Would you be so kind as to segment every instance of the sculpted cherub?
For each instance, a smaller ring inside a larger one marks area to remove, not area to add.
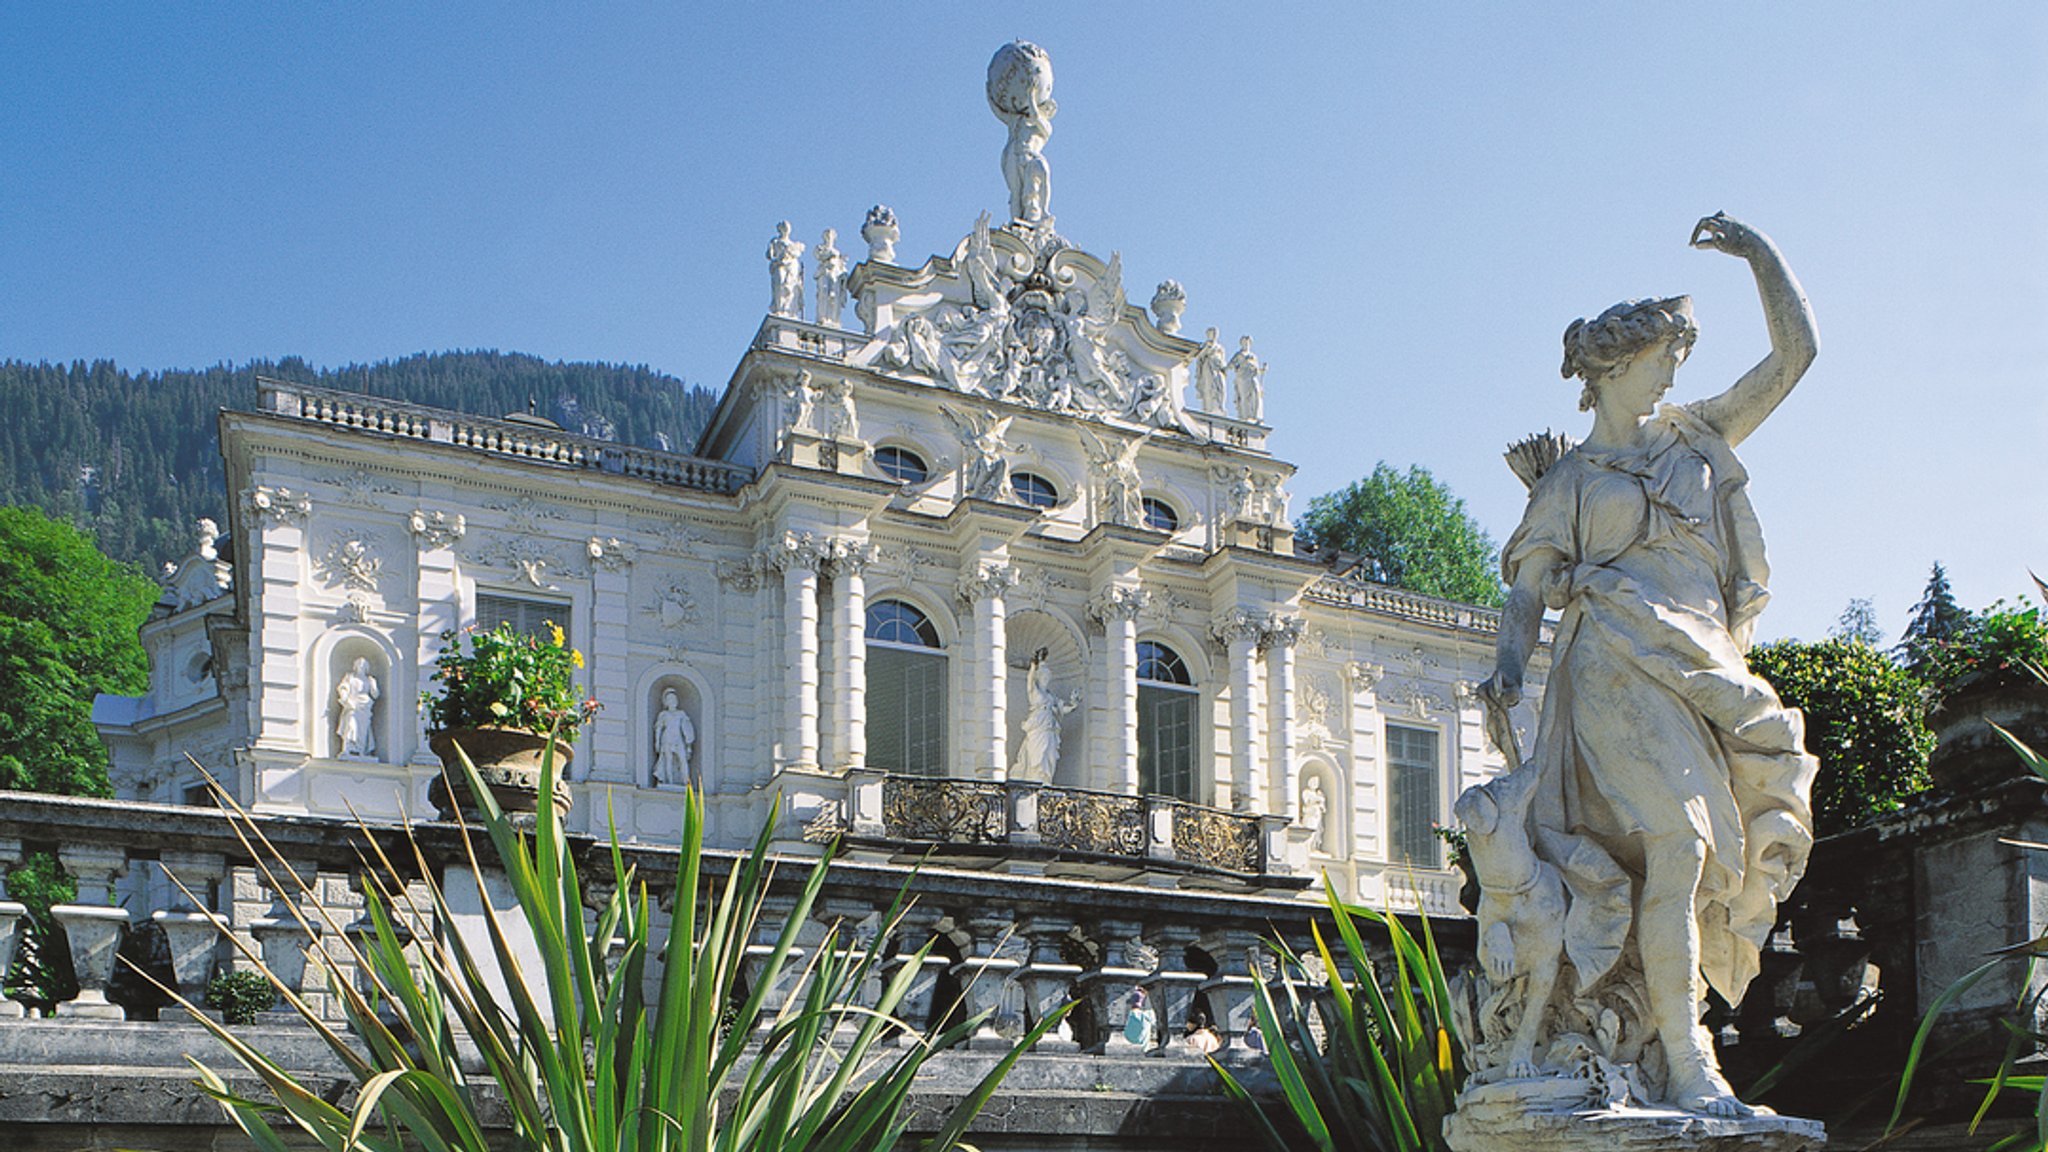
[[[1465,790],[1453,810],[1468,832],[1467,850],[1481,884],[1479,958],[1488,978],[1498,987],[1520,977],[1525,980],[1518,1019],[1515,1023],[1503,1077],[1515,1080],[1539,1075],[1533,1054],[1545,1011],[1560,971],[1567,907],[1564,885],[1556,868],[1537,857],[1530,836],[1529,811],[1540,775],[1533,766],[1526,766]]]

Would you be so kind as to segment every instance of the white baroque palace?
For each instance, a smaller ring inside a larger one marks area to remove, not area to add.
[[[188,753],[258,812],[432,818],[426,787],[439,772],[416,707],[444,632],[472,625],[561,626],[587,657],[587,689],[604,707],[575,747],[573,822],[645,842],[674,841],[688,783],[707,791],[712,843],[745,844],[779,801],[779,838],[791,849],[843,834],[855,854],[940,854],[1015,873],[1298,892],[1327,874],[1347,897],[1454,913],[1457,884],[1434,833],[1462,789],[1499,771],[1474,687],[1492,669],[1496,613],[1370,584],[1294,552],[1287,515],[1289,464],[1273,456],[1259,412],[1266,366],[1242,351],[1227,390],[1220,348],[1177,335],[1190,291],[1161,284],[1149,312],[1127,297],[1120,262],[1070,245],[1054,229],[1043,137],[1052,116],[1049,66],[1040,93],[990,89],[991,105],[1019,134],[1003,157],[1018,218],[996,226],[985,212],[954,249],[915,266],[895,263],[896,215],[880,205],[865,215],[866,260],[820,277],[815,320],[801,315],[801,246],[779,235],[764,319],[692,455],[578,437],[535,417],[487,418],[265,380],[255,411],[222,414],[230,530],[203,529],[142,635],[155,671],[146,696],[101,699],[96,715],[122,797],[174,802],[205,797]],[[842,291],[858,326],[839,326]]]

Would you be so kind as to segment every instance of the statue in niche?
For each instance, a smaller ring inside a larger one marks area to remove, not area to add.
[[[1135,463],[1138,452],[1151,435],[1150,431],[1121,443],[1107,442],[1084,427],[1079,432],[1089,456],[1097,488],[1096,516],[1099,522],[1130,526],[1143,525],[1142,480]]]
[[[1460,800],[1487,900],[1480,909],[1483,972],[1470,1094],[1530,1100],[1558,1084],[1585,1084],[1584,1107],[1659,1106],[1726,1119],[1754,1116],[1723,1079],[1700,1015],[1708,988],[1739,1004],[1783,900],[1802,876],[1813,836],[1809,791],[1818,765],[1803,747],[1803,721],[1743,660],[1766,589],[1762,539],[1734,448],[1764,421],[1799,381],[1818,348],[1811,310],[1781,254],[1763,234],[1720,214],[1697,223],[1690,244],[1747,260],[1768,321],[1771,352],[1724,393],[1681,406],[1659,404],[1697,337],[1689,298],[1628,301],[1566,328],[1562,375],[1582,381],[1580,408],[1594,412],[1591,435],[1533,477],[1527,511],[1502,553],[1509,588],[1494,674],[1478,688],[1491,735],[1518,768]],[[1533,755],[1523,764],[1509,720],[1546,608],[1561,610]]]
[[[1308,848],[1313,852],[1328,855],[1326,823],[1328,800],[1319,775],[1311,775],[1304,784],[1299,801],[1299,814],[1298,825],[1309,833]]]
[[[985,93],[991,108],[1010,130],[1002,155],[1002,171],[1009,189],[1011,218],[1021,223],[1034,225],[1050,223],[1051,172],[1042,151],[1050,136],[1058,105],[1052,98],[1053,77],[1049,56],[1037,45],[1019,39],[999,49],[990,62]]]
[[[1213,413],[1227,412],[1226,383],[1228,372],[1228,364],[1215,327],[1209,327],[1206,332],[1205,341],[1192,358],[1191,369],[1197,405],[1200,410]]]
[[[1263,378],[1267,368],[1252,351],[1252,339],[1249,335],[1241,337],[1239,349],[1228,362],[1228,368],[1232,376],[1236,419],[1254,423],[1262,421],[1263,407]]]
[[[1004,437],[1013,417],[997,417],[993,411],[963,413],[942,405],[941,410],[952,426],[965,452],[965,467],[961,498],[1000,501],[1009,497],[1009,471],[1005,454],[1008,447]]]
[[[380,695],[380,687],[371,673],[368,658],[358,657],[336,686],[335,696],[338,715],[336,732],[340,757],[373,758],[377,753],[373,721],[375,704]]]
[[[778,222],[776,235],[771,241],[767,251],[771,281],[771,314],[801,319],[804,311],[802,260],[806,245],[792,238],[790,221]]]
[[[1078,707],[1079,692],[1062,697],[1053,690],[1049,660],[1049,649],[1040,647],[1030,660],[1026,681],[1027,706],[1023,725],[1022,745],[1011,768],[1011,779],[1049,783],[1053,779],[1058,765],[1062,737],[1061,726],[1063,717]]]
[[[821,326],[841,327],[841,317],[847,298],[846,280],[848,268],[846,259],[836,247],[836,229],[826,228],[814,254],[815,265],[813,274],[816,286],[816,320]]]
[[[653,734],[654,746],[653,783],[657,786],[665,784],[683,785],[695,782],[691,767],[692,754],[697,737],[695,728],[687,712],[681,707],[677,690],[665,687],[662,694],[663,707],[655,719]]]

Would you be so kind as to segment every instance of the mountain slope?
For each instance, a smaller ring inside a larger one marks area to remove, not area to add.
[[[154,571],[189,548],[192,521],[204,515],[225,523],[226,492],[217,441],[217,409],[253,409],[258,375],[490,416],[533,408],[573,431],[632,444],[689,451],[715,405],[715,394],[644,366],[551,362],[515,353],[467,351],[423,354],[372,364],[318,370],[295,358],[205,369],[129,372],[108,361],[55,364],[0,360],[0,461],[0,504],[36,506],[93,534],[102,552]]]

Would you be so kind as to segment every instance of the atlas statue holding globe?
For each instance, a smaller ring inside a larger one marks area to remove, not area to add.
[[[1053,218],[1050,211],[1051,183],[1049,165],[1042,152],[1050,137],[1057,104],[1052,98],[1053,75],[1049,56],[1038,45],[1019,39],[1001,47],[990,61],[986,91],[990,107],[1010,130],[1002,156],[1002,169],[1010,194],[1010,211],[1014,221],[1035,227],[1050,225]]]

